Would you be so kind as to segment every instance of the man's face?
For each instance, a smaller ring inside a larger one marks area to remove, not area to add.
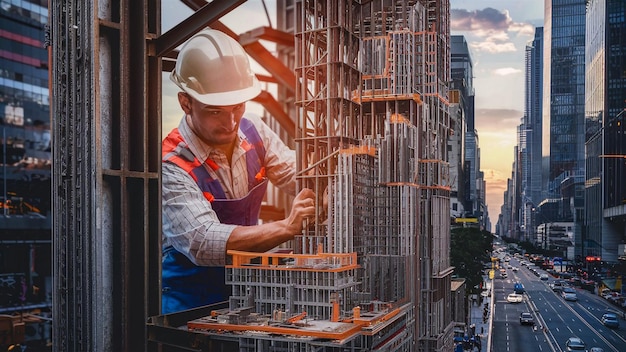
[[[237,135],[240,121],[245,111],[245,103],[228,106],[212,106],[203,104],[184,93],[179,93],[179,101],[182,108],[188,116],[188,122],[195,133],[206,143],[213,146],[227,145],[233,142]]]

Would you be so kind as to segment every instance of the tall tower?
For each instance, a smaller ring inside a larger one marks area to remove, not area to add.
[[[528,184],[529,194],[533,203],[538,204],[542,199],[541,195],[542,185],[541,173],[542,167],[542,142],[543,78],[543,27],[537,27],[535,30],[535,36],[532,42],[527,46],[526,67],[525,100],[525,114],[528,126],[532,131],[532,136],[528,138],[531,148],[529,151],[530,161],[529,165],[530,171],[530,176]]]
[[[619,260],[624,260],[624,252],[623,237],[625,232],[626,204],[626,188],[624,182],[626,167],[626,116],[626,93],[622,87],[626,84],[626,80],[621,73],[626,69],[623,61],[626,54],[626,43],[618,33],[626,33],[626,24],[623,19],[626,14],[626,5],[623,1],[611,0],[602,1],[594,0],[588,2],[587,22],[586,81],[586,179],[584,216],[586,226],[578,245],[583,248],[576,253],[582,256],[600,256],[602,260],[615,263]]]
[[[417,233],[417,252],[407,259],[415,260],[414,273],[418,279],[413,285],[416,293],[416,322],[415,333],[418,351],[439,350],[450,344],[451,317],[444,307],[450,302],[449,292],[451,273],[449,258],[449,235],[450,193],[449,166],[447,162],[447,138],[450,126],[448,82],[450,78],[449,1],[374,1],[362,6],[363,20],[359,33],[363,41],[362,55],[363,81],[361,98],[364,121],[373,120],[372,126],[380,126],[381,122],[406,124],[409,131],[416,127],[417,135],[409,154],[393,152],[380,158],[381,170],[391,170],[392,174],[401,175],[405,172],[416,172],[417,178],[408,182],[404,178],[386,180],[382,173],[379,180],[391,191],[404,193],[415,187],[419,193],[419,217]],[[407,160],[416,160],[417,170],[413,171],[403,166]]]
[[[520,149],[521,191],[520,218],[523,240],[529,241],[531,236],[534,232],[533,216],[535,207],[541,202],[542,180],[541,176],[542,164],[542,123],[543,61],[543,27],[536,27],[535,32],[535,37],[525,48],[525,94],[524,115],[520,133],[524,134],[524,144],[518,143]]]
[[[543,154],[549,156],[549,169],[547,175],[549,197],[560,197],[560,185],[565,178],[584,174],[584,130],[585,46],[585,0],[545,0],[544,44],[544,100],[543,104],[544,130],[550,134],[544,135]]]
[[[585,117],[584,107],[585,103],[585,26],[586,0],[546,0],[544,11],[544,50],[543,129],[544,133],[542,151],[544,155],[544,172],[546,197],[538,206],[537,223],[545,223],[551,221],[574,222],[574,238],[577,242],[582,233],[582,213],[584,209]],[[567,253],[576,248],[576,242],[566,250],[563,250],[563,256],[571,260]]]
[[[451,185],[451,216],[456,217],[464,217],[469,189],[469,183],[465,166],[465,140],[468,127],[466,121],[474,119],[473,63],[465,36],[451,36],[451,79],[450,108],[451,132],[448,141],[450,148],[449,156]]]

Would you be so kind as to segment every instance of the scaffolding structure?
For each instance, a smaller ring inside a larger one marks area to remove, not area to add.
[[[363,3],[355,0],[332,1],[307,0],[295,2],[295,11],[296,133],[299,188],[311,188],[319,198],[315,217],[294,240],[293,251],[261,254],[231,251],[232,265],[226,266],[227,281],[233,288],[228,307],[188,323],[188,329],[218,332],[225,338],[239,340],[239,351],[448,351],[453,349],[450,295],[452,269],[449,260],[449,206],[450,188],[446,149],[449,122],[447,82],[449,78],[449,0],[426,1],[375,0]]]

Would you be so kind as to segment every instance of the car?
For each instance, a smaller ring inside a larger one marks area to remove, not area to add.
[[[577,301],[577,296],[576,291],[574,288],[570,287],[564,287],[561,293],[561,296],[567,301]]]
[[[512,271],[514,272],[518,272],[518,267],[512,267]]]
[[[520,324],[523,325],[533,325],[535,324],[534,319],[531,313],[527,312],[522,312],[520,315]]]
[[[557,280],[550,284],[550,286],[554,292],[558,292],[562,291],[562,290],[564,286],[562,281],[561,280]]]
[[[523,296],[520,294],[514,293],[512,293],[507,296],[507,302],[512,303],[521,303],[523,300]]]
[[[613,303],[619,303],[622,299],[623,298],[621,294],[622,293],[616,292],[612,292],[610,296],[606,299],[609,301]]]
[[[548,274],[544,273],[541,273],[540,276],[540,280],[545,281],[547,281],[549,278]]]
[[[613,328],[618,328],[619,326],[619,320],[616,314],[612,313],[606,313],[602,315],[601,321],[606,327]]]
[[[566,350],[567,351],[586,351],[586,345],[582,339],[577,337],[569,337],[565,344]]]
[[[604,349],[600,347],[593,347],[589,349],[589,352],[604,352]]]
[[[516,282],[514,285],[514,292],[518,294],[521,294],[525,292],[524,286],[520,282]]]

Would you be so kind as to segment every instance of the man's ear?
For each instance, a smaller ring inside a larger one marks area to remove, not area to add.
[[[179,103],[182,109],[185,113],[186,114],[190,114],[191,112],[191,106],[192,102],[189,96],[189,95],[184,92],[180,92],[179,91],[178,96]]]

